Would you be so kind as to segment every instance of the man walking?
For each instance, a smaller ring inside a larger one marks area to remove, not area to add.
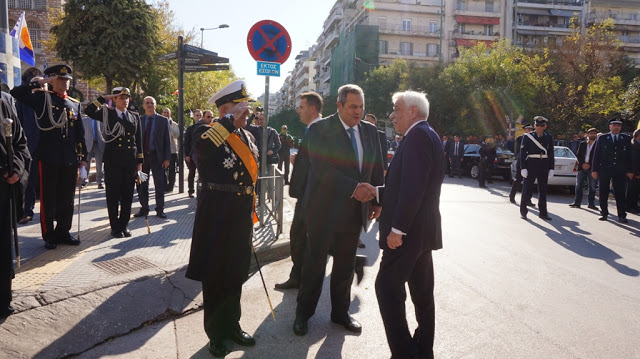
[[[300,144],[298,152],[295,157],[289,190],[290,196],[297,199],[294,214],[291,225],[290,234],[290,251],[293,264],[288,281],[274,285],[276,289],[288,289],[299,288],[300,285],[306,247],[307,235],[307,223],[303,207],[304,200],[304,196],[310,164],[308,149],[308,140],[307,133],[311,125],[321,120],[320,115],[323,103],[322,97],[318,94],[314,92],[305,92],[300,95],[300,103],[297,111],[301,121],[306,125],[305,133]]]
[[[599,180],[599,202],[601,210],[601,217],[598,219],[605,222],[608,218],[608,199],[611,182],[613,182],[613,188],[617,209],[618,217],[618,221],[622,223],[628,223],[626,216],[625,200],[626,196],[626,185],[627,179],[633,179],[633,171],[631,161],[631,141],[630,136],[620,133],[622,128],[622,120],[617,116],[609,120],[609,126],[610,132],[602,135],[596,140],[593,158],[592,177]]]
[[[148,175],[152,172],[155,189],[156,215],[161,218],[168,218],[164,212],[164,196],[166,180],[165,170],[169,167],[171,155],[169,128],[167,118],[155,112],[157,105],[155,99],[150,96],[146,96],[143,101],[143,106],[145,110],[145,115],[141,117],[143,136],[142,143],[144,156],[145,160],[143,164],[142,171]],[[149,211],[149,181],[144,181],[138,187],[138,192],[141,208],[133,217],[142,217],[148,215]]]
[[[331,278],[331,320],[354,332],[361,332],[362,328],[359,322],[349,315],[350,291],[353,280],[357,242],[362,228],[366,228],[367,221],[378,217],[381,209],[375,200],[375,187],[383,183],[382,157],[376,127],[367,122],[361,122],[364,111],[364,93],[359,86],[348,84],[338,89],[337,113],[316,123],[309,128],[308,136],[310,167],[303,205],[307,210],[309,247],[306,251],[293,330],[296,335],[305,335],[308,331],[307,322],[314,313],[322,290],[328,253],[331,248],[333,259],[333,266]]]
[[[554,154],[553,137],[544,131],[547,127],[548,119],[541,116],[534,117],[535,125],[535,132],[524,135],[518,159],[521,169],[521,174],[524,179],[520,205],[521,218],[526,220],[528,211],[527,206],[528,200],[530,199],[534,183],[537,179],[539,199],[538,205],[539,209],[539,218],[546,220],[551,220],[548,214],[546,196],[548,179],[554,176]]]
[[[202,124],[202,112],[199,108],[193,111],[193,115],[194,123],[185,130],[183,149],[185,157],[185,161],[189,170],[188,179],[188,194],[189,198],[194,198],[193,194],[195,191],[194,180],[195,182],[196,167],[195,163],[192,159],[192,155],[193,133],[194,129]]]
[[[289,185],[290,161],[290,151],[293,146],[294,142],[294,138],[288,134],[288,128],[285,124],[281,128],[281,132],[279,138],[281,146],[278,152],[279,161],[278,162],[278,169],[282,171],[282,167],[284,164],[284,181],[285,185]]]
[[[380,248],[384,251],[375,287],[387,338],[393,358],[433,358],[433,346],[435,327],[433,250],[442,248],[441,216],[439,209],[439,200],[444,174],[443,166],[444,152],[439,136],[428,123],[429,103],[424,94],[412,91],[393,94],[394,111],[391,117],[396,132],[404,134],[402,144],[396,154],[397,160],[392,161],[385,179],[385,186],[378,190],[383,209],[380,219]],[[412,337],[409,331],[405,311],[406,286],[407,282],[414,303],[418,327]]]
[[[593,209],[598,209],[595,205],[596,180],[591,175],[591,168],[592,158],[594,153],[593,149],[597,138],[597,129],[593,128],[590,128],[587,133],[587,141],[579,143],[576,153],[578,161],[578,172],[576,177],[575,198],[573,203],[568,206],[574,208],[580,208],[583,195],[585,182],[588,183],[588,208]]]
[[[450,178],[456,176],[462,179],[462,174],[461,165],[464,159],[464,142],[460,141],[460,137],[454,134],[454,142],[450,145],[449,150],[449,159],[451,166],[451,170],[449,176]]]

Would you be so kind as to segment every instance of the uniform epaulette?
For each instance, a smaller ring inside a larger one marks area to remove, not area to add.
[[[201,139],[209,139],[213,142],[216,147],[219,147],[227,139],[230,134],[228,130],[220,123],[216,123],[213,126],[201,135]]]
[[[79,100],[68,96],[67,99],[71,101],[76,103],[80,103],[80,102]]]

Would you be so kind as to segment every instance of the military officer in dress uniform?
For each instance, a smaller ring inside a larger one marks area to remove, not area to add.
[[[10,94],[19,101],[34,109],[38,126],[40,130],[39,151],[39,163],[41,187],[40,196],[40,216],[42,235],[47,249],[55,249],[59,243],[77,245],[81,242],[70,235],[73,215],[75,188],[79,166],[86,166],[86,149],[79,101],[68,96],[69,83],[72,78],[72,69],[66,65],[55,65],[47,68],[44,72],[47,78],[23,84],[12,89]],[[32,91],[42,87],[46,83],[51,84],[53,91]]]
[[[554,154],[553,137],[544,131],[547,127],[548,121],[545,117],[539,116],[534,117],[535,125],[535,131],[524,135],[520,147],[518,162],[523,179],[523,186],[520,204],[521,219],[527,219],[528,210],[527,205],[531,197],[533,184],[537,179],[539,198],[538,204],[539,210],[539,217],[545,220],[551,220],[548,214],[546,196],[548,179],[553,177],[554,169]]]
[[[239,322],[241,312],[240,303],[242,286],[248,277],[254,219],[255,187],[258,174],[258,150],[250,138],[250,134],[244,129],[249,111],[249,98],[244,81],[235,81],[216,93],[208,102],[217,106],[221,117],[211,125],[198,126],[193,133],[194,151],[198,160],[198,170],[199,176],[197,204],[190,257],[186,277],[203,283],[204,328],[210,340],[209,352],[216,357],[223,357],[229,352],[222,340],[229,339],[243,346],[255,346],[255,340],[241,329]]]
[[[115,87],[110,94],[99,97],[87,106],[85,113],[94,120],[103,122],[105,147],[103,159],[105,170],[106,198],[111,231],[111,235],[117,238],[128,237],[132,235],[127,227],[131,214],[131,208],[135,183],[136,171],[141,171],[143,161],[142,138],[142,131],[141,122],[138,114],[127,110],[129,105],[130,91],[127,87]],[[114,100],[115,107],[102,106],[109,100]]]
[[[592,175],[594,179],[599,179],[599,200],[601,211],[601,217],[598,219],[605,222],[608,218],[608,198],[611,180],[613,182],[613,186],[617,209],[619,222],[627,224],[625,204],[627,179],[631,180],[633,177],[633,172],[631,160],[631,140],[630,136],[620,133],[622,126],[622,120],[617,116],[609,120],[609,126],[610,132],[599,136],[595,144],[592,167]]]
[[[515,198],[517,191],[517,187],[522,183],[523,179],[521,175],[521,169],[516,159],[516,177],[512,185],[509,197],[511,203],[516,203]],[[524,135],[531,132],[534,128],[530,124],[526,123],[523,127],[524,134],[517,137],[515,143],[515,148],[509,148],[509,150],[514,150],[514,153],[517,159]],[[528,206],[534,206],[529,197],[528,202]]]

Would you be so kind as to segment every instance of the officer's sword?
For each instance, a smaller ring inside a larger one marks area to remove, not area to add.
[[[264,279],[263,275],[261,271],[261,267],[256,253],[255,248],[253,245],[253,238],[254,232],[253,234],[253,229],[251,229],[252,235],[252,243],[251,243],[253,255],[257,265],[258,269],[262,282],[268,301],[273,319],[276,320],[276,318],[267,288]]]
[[[10,196],[9,207],[10,205],[9,213],[10,217],[9,218],[12,228],[16,258],[17,268],[20,268],[20,261],[19,242],[17,228],[17,214],[15,206],[16,200],[14,185],[9,185]],[[13,120],[9,118],[5,118],[3,123],[5,128],[5,141],[7,146],[8,164],[8,174],[10,177],[13,173],[13,143],[12,126]]]

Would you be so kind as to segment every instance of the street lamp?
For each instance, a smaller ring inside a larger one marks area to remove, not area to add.
[[[230,26],[226,24],[222,24],[217,27],[211,28],[200,28],[201,32],[201,49],[203,46],[203,35],[205,30],[213,30],[223,28],[227,28]]]

